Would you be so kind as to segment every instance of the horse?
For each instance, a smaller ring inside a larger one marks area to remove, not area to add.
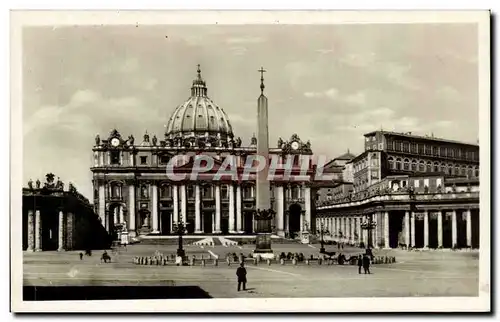
[[[101,262],[104,261],[104,263],[107,263],[108,261],[111,262],[111,258],[106,252],[102,254],[101,258]]]

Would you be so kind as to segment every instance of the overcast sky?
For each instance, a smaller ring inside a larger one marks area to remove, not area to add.
[[[26,28],[23,35],[23,86],[24,180],[43,178],[45,173],[53,172],[65,182],[72,182],[89,198],[92,194],[91,174],[93,137],[98,133],[105,138],[115,126],[125,138],[132,133],[140,142],[145,131],[162,139],[164,126],[174,109],[189,97],[191,83],[196,74],[196,64],[200,64],[210,98],[228,114],[236,136],[241,136],[244,145],[249,144],[251,135],[256,129],[256,101],[260,93],[258,69],[262,66],[266,69],[266,94],[269,99],[270,146],[274,147],[279,136],[287,139],[296,132],[303,141],[311,140],[313,153],[334,157],[343,153],[349,148],[353,153],[362,153],[364,133],[379,129],[419,133],[475,143],[478,137],[477,28],[473,25],[377,25],[286,26],[137,26],[41,28]]]

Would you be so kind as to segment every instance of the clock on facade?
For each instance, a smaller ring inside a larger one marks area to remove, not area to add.
[[[297,150],[299,147],[299,143],[296,141],[295,141],[291,143],[291,146],[293,150]]]
[[[116,147],[120,144],[120,140],[117,138],[113,138],[111,141],[112,146]]]

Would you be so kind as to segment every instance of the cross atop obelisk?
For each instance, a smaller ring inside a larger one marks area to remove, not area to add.
[[[260,67],[262,68],[257,71],[261,73],[261,83],[260,87],[261,89],[261,93],[262,95],[265,87],[264,82],[264,76],[263,76],[266,71],[263,67]]]

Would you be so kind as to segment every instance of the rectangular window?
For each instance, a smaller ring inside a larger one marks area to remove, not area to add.
[[[429,184],[429,179],[424,179],[424,186],[427,186],[428,188]]]
[[[141,165],[146,165],[147,163],[147,156],[142,156],[141,155],[140,160]]]
[[[415,180],[414,183],[415,188],[419,188],[420,184],[420,180]]]
[[[110,155],[110,163],[113,165],[119,165],[120,163],[120,152],[118,151],[112,151]]]
[[[432,151],[431,146],[427,144],[425,146],[425,154],[427,155],[431,155]]]
[[[394,148],[394,144],[392,140],[387,140],[387,149],[388,151],[392,151]]]
[[[404,142],[403,145],[403,152],[408,153],[409,151],[409,144],[408,142]]]
[[[170,159],[171,158],[167,155],[163,155],[161,156],[160,157],[160,164],[164,165],[168,164],[168,163]]]
[[[417,144],[415,143],[411,143],[411,153],[412,153],[416,154],[417,152]]]
[[[424,151],[425,145],[420,143],[417,147],[418,147],[418,153],[420,154],[424,154]]]

